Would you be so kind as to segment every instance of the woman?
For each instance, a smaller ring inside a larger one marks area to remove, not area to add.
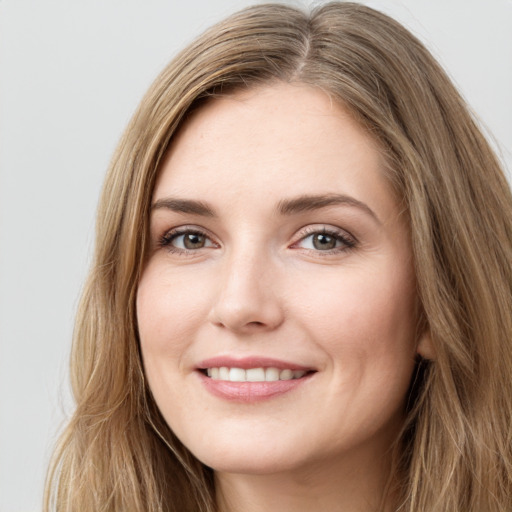
[[[170,64],[151,87],[125,133],[108,174],[98,214],[96,256],[78,316],[72,362],[72,384],[77,407],[58,448],[50,476],[47,509],[54,503],[57,510],[231,511],[264,509],[390,511],[503,511],[512,509],[511,429],[512,409],[512,197],[500,166],[450,81],[421,44],[399,24],[374,10],[353,3],[331,3],[306,14],[290,7],[269,4],[244,10],[209,30]]]

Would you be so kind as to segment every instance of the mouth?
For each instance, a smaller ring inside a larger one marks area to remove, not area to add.
[[[220,356],[203,361],[196,368],[206,389],[215,396],[225,400],[239,402],[257,402],[273,398],[291,391],[299,386],[305,385],[317,371],[313,368],[279,360],[260,357],[246,357],[241,359]]]
[[[312,371],[300,370],[294,370],[289,368],[281,369],[274,367],[259,367],[246,369],[237,367],[230,367],[223,366],[219,367],[211,367],[201,370],[202,373],[213,380],[217,380],[233,382],[267,382],[286,381],[301,378]]]

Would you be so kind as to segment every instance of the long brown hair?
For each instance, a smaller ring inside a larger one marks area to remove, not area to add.
[[[387,161],[387,174],[409,218],[418,289],[425,326],[429,329],[435,352],[434,360],[421,362],[398,449],[400,456],[394,466],[399,487],[397,508],[404,511],[473,512],[511,510],[512,486],[512,196],[497,159],[450,80],[421,43],[398,23],[379,12],[357,4],[336,2],[320,6],[308,14],[289,6],[268,4],[245,9],[210,29],[171,62],[148,91],[129,125],[114,156],[105,183],[98,212],[96,253],[77,316],[71,365],[72,386],[77,408],[59,442],[49,474],[44,510],[66,511],[214,511],[215,499],[212,474],[177,441],[159,413],[146,384],[139,351],[135,306],[135,297],[147,246],[150,200],[161,160],[186,114],[212,96],[275,81],[300,82],[326,90],[334,100],[341,102],[378,142]]]

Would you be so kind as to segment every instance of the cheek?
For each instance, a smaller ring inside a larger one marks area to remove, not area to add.
[[[137,317],[141,342],[143,349],[162,352],[179,350],[180,344],[184,340],[188,339],[199,324],[199,319],[204,317],[206,311],[200,299],[202,296],[199,283],[192,283],[177,272],[170,273],[161,270],[158,264],[150,263],[144,272],[138,288],[137,297]]]
[[[198,299],[200,295],[197,288],[189,283],[183,283],[183,278],[176,272],[170,274],[165,272],[156,264],[150,262],[144,272],[138,288],[137,297],[137,317],[141,350],[144,368],[150,386],[158,401],[161,390],[172,388],[172,382],[184,369],[183,357],[200,323],[200,318],[204,318],[206,311]]]
[[[414,280],[408,267],[397,267],[390,264],[385,267],[365,268],[361,270],[353,269],[327,279],[317,279],[310,284],[302,280],[300,288],[294,291],[299,304],[301,295],[304,306],[299,315],[301,326],[331,355],[333,366],[340,365],[344,367],[343,375],[350,379],[371,369],[379,369],[380,378],[391,375],[395,369],[403,363],[408,369],[414,359],[416,325]],[[304,293],[307,289],[307,301]]]
[[[371,272],[355,273],[343,280],[343,284],[318,287],[313,296],[303,325],[314,337],[310,326],[315,326],[314,339],[329,356],[332,379],[324,400],[332,404],[339,404],[343,411],[342,417],[349,422],[371,430],[378,424],[377,418],[385,419],[394,414],[401,414],[415,363],[415,295],[413,282],[408,273],[378,273],[379,278]]]
[[[206,313],[198,299],[201,295],[196,287],[183,282],[183,277],[176,272],[171,273],[159,265],[157,261],[151,261],[146,268],[139,284],[136,304],[139,335],[144,371],[149,387],[159,408],[169,424],[187,415],[187,408],[193,399],[190,395],[188,387],[183,385],[183,379],[187,374],[186,353],[195,337],[201,319]]]

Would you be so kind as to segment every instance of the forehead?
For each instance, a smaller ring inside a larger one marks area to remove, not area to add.
[[[246,201],[252,196],[277,201],[285,194],[295,195],[317,193],[342,193],[369,200],[391,199],[390,188],[384,177],[384,161],[376,142],[364,131],[343,106],[336,102],[325,92],[305,85],[278,84],[239,92],[209,101],[192,114],[175,137],[163,163],[154,193],[154,200],[171,193],[181,195],[200,194],[206,200]]]

